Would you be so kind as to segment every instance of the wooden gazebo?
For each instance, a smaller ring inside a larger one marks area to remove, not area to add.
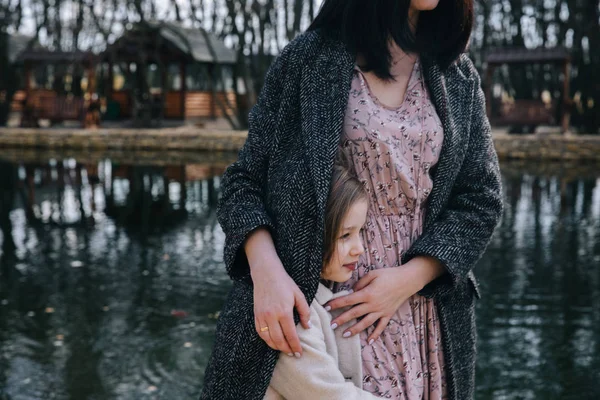
[[[21,102],[22,126],[35,125],[39,119],[46,119],[52,122],[58,122],[66,120],[77,120],[83,123],[94,91],[95,77],[95,56],[90,52],[66,52],[52,51],[40,48],[23,50],[16,58],[16,62],[22,65],[23,77],[23,89],[15,94],[15,102]],[[35,85],[34,71],[39,68],[46,69],[50,64],[55,70],[53,76],[54,88],[46,85]],[[81,87],[81,82],[84,78],[87,82],[85,90]],[[65,81],[69,82],[69,89],[65,90]],[[62,68],[61,74],[56,72]]]
[[[143,111],[166,118],[178,119],[195,118],[213,118],[235,114],[236,98],[233,89],[232,71],[238,57],[235,51],[226,47],[223,42],[210,33],[198,28],[186,28],[175,23],[165,22],[146,22],[135,25],[128,30],[101,54],[102,70],[105,75],[105,90],[101,95],[106,96],[108,102],[118,106],[118,118],[134,117]],[[116,73],[123,74],[117,79]]]
[[[490,51],[486,56],[487,68],[485,82],[485,91],[488,117],[493,125],[513,125],[534,127],[538,125],[560,125],[563,133],[568,132],[570,112],[569,110],[570,104],[569,89],[570,55],[566,48],[560,47],[553,48],[538,48],[534,49],[518,48],[501,48]],[[564,76],[561,105],[558,109],[558,102],[552,97],[545,102],[541,99],[518,99],[508,102],[502,102],[496,111],[492,109],[492,98],[493,76],[495,69],[504,64],[512,65],[539,64],[552,64],[561,68]]]

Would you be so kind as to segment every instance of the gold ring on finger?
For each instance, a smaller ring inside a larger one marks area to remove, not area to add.
[[[269,327],[267,326],[263,327],[261,327],[260,330],[260,332],[264,332],[269,330]]]

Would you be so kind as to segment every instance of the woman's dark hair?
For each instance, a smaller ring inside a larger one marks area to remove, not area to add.
[[[351,171],[351,167],[341,151],[333,167],[330,191],[326,208],[325,221],[324,253],[323,262],[324,266],[328,265],[335,251],[338,237],[342,228],[343,219],[351,208],[359,200],[368,201],[367,193],[363,185]]]
[[[363,71],[372,71],[380,78],[386,80],[392,79],[390,71],[391,56],[388,47],[389,40],[393,39],[404,52],[415,52],[432,60],[443,70],[453,63],[466,48],[470,37],[473,23],[473,0],[440,0],[436,8],[430,11],[420,11],[416,34],[412,33],[408,20],[410,0],[325,0],[318,14],[308,30],[320,29],[332,33],[337,33],[355,55],[360,54],[364,59],[364,64],[359,65]]]

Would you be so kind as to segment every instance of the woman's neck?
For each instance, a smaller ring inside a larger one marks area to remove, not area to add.
[[[413,35],[417,33],[416,32],[420,11],[411,7],[410,6],[408,13],[408,20],[409,26],[413,34]]]
[[[390,73],[393,77],[400,76],[409,76],[413,68],[415,62],[417,58],[417,54],[413,53],[407,53],[403,50],[392,40],[389,45],[389,49],[391,56]]]
[[[416,54],[406,53],[393,41],[390,41],[389,48],[392,59],[391,66],[391,72],[393,76],[396,75],[404,70],[412,70],[412,66],[416,60]],[[417,27],[420,11],[411,7],[408,13],[408,20],[409,26],[413,34],[416,34]]]

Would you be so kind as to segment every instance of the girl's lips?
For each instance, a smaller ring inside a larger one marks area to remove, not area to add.
[[[357,263],[355,262],[356,263],[345,264],[342,266],[349,269],[353,271],[354,270],[356,269]]]

